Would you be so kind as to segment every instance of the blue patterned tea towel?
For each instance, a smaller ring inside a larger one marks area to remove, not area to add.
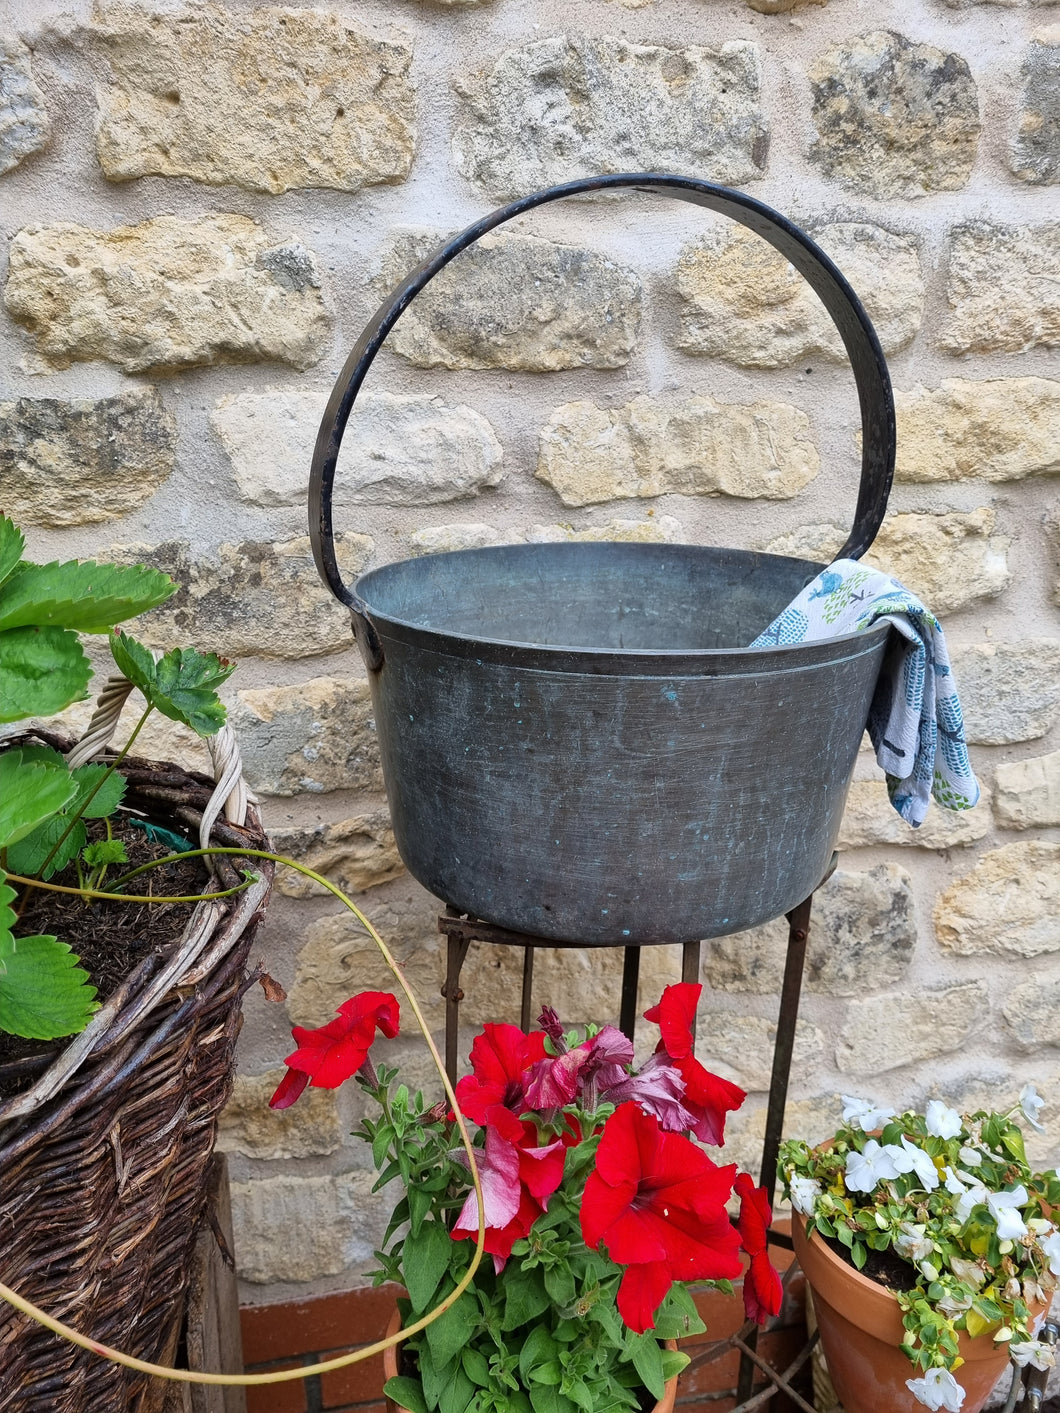
[[[866,630],[882,618],[893,625],[900,637],[891,638],[866,725],[880,765],[886,773],[889,797],[899,814],[916,828],[925,818],[931,794],[945,808],[956,810],[974,807],[981,794],[968,755],[961,712],[941,624],[913,594],[882,572],[848,559],[835,561],[818,575],[750,646],[765,647],[818,640]]]

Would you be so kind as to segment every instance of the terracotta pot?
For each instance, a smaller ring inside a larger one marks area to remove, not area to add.
[[[896,1296],[855,1269],[831,1250],[815,1230],[807,1242],[804,1220],[796,1218],[791,1225],[795,1255],[811,1287],[820,1334],[831,1380],[845,1413],[920,1413],[923,1407],[906,1386],[906,1381],[920,1374],[900,1348],[904,1330]],[[961,1413],[978,1413],[1003,1373],[1008,1361],[1007,1347],[995,1345],[989,1333],[972,1338],[963,1332],[958,1340],[961,1357],[966,1361],[954,1374],[966,1394]]]
[[[676,1375],[665,1383],[664,1396],[653,1405],[652,1413],[673,1413],[677,1393],[678,1377]],[[395,1345],[383,1351],[384,1374],[387,1381],[398,1374],[398,1352],[401,1346]],[[390,1337],[400,1329],[400,1316],[396,1308],[386,1328],[386,1337]],[[387,1413],[407,1413],[409,1412],[386,1396]],[[666,1349],[675,1350],[677,1346],[675,1341],[669,1340],[665,1342]]]

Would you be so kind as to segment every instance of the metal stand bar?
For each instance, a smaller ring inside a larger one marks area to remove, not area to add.
[[[535,947],[528,944],[523,948],[524,954],[520,1020],[520,1026],[523,1031],[529,1031],[531,1023],[533,972]]]
[[[447,955],[446,980],[441,989],[445,1002],[445,1060],[446,1072],[452,1085],[456,1085],[457,1075],[459,1028],[459,1005],[465,994],[459,984],[461,970],[472,938],[451,931],[447,935]]]
[[[624,958],[620,1005],[619,1029],[632,1041],[634,1035],[636,1020],[640,957],[640,947],[631,946],[624,949]]]
[[[682,946],[682,958],[681,981],[687,983],[696,983],[700,981],[701,959],[701,941],[688,942]],[[690,1028],[694,1047],[697,1031],[697,1017],[693,1015]]]

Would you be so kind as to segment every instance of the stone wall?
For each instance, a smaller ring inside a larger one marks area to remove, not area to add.
[[[670,169],[742,186],[812,230],[865,299],[890,359],[899,405],[899,467],[889,517],[870,558],[899,575],[945,617],[985,799],[971,815],[932,814],[914,833],[889,809],[874,762],[863,756],[844,821],[840,870],[821,894],[810,953],[788,1128],[817,1138],[832,1122],[840,1089],[892,1102],[1009,1100],[1032,1078],[1051,1101],[1051,1158],[1060,1126],[1060,520],[1053,479],[1060,466],[1060,221],[1057,213],[1060,13],[1051,0],[606,0],[353,0],[330,7],[8,0],[0,43],[0,218],[4,222],[0,501],[27,525],[36,556],[141,558],[173,571],[185,588],[143,628],[151,643],[192,642],[242,659],[228,699],[276,843],[356,892],[441,1025],[436,905],[403,871],[389,830],[367,683],[344,616],[317,582],[306,537],[304,497],[315,429],[336,372],[381,295],[424,251],[498,203],[554,181],[603,170]],[[828,556],[852,519],[858,460],[853,384],[833,328],[792,269],[756,239],[685,206],[629,195],[555,205],[481,243],[411,308],[373,369],[342,454],[338,511],[344,572],[446,548],[521,540],[626,539],[728,544]],[[292,1023],[321,1024],[353,989],[387,983],[370,945],[332,900],[293,876],[281,878],[261,954],[289,995],[284,1006],[248,997],[236,1093],[226,1119],[245,1298],[263,1302],[357,1283],[380,1233],[383,1206],[351,1131],[358,1097],[314,1091],[289,1115],[266,1111]],[[761,1138],[784,930],[777,924],[706,946],[702,1056],[751,1091],[732,1146],[748,1162]],[[572,1021],[616,1015],[619,968],[566,951],[540,956],[539,991]],[[515,1016],[519,968],[505,951],[478,948],[469,964],[468,1022]],[[645,1001],[677,973],[671,948],[645,954]],[[396,1044],[417,1081],[430,1076],[413,1038]],[[195,753],[169,731],[154,731],[155,750]]]

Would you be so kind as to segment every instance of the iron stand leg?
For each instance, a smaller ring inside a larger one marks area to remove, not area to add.
[[[531,1022],[533,974],[535,947],[527,944],[523,949],[524,954],[521,1005],[520,1020],[520,1027],[524,1032],[529,1031]]]
[[[459,985],[461,971],[471,939],[451,932],[447,935],[447,955],[446,980],[441,989],[445,1002],[445,1068],[451,1084],[455,1086],[457,1079],[457,1067],[459,1004],[465,995]]]
[[[768,1102],[759,1184],[764,1187],[771,1206],[775,1195],[777,1161],[783,1126],[812,906],[812,895],[787,914],[789,934]],[[748,1353],[741,1351],[737,1396],[737,1408],[752,1396],[755,1363]],[[757,1329],[747,1337],[748,1350],[753,1353],[757,1344]]]
[[[682,945],[682,963],[681,978],[682,982],[695,984],[700,981],[701,958],[701,942],[697,940]],[[691,1031],[693,1046],[696,1038],[696,1015],[692,1014]]]
[[[635,945],[624,948],[624,959],[621,991],[619,1027],[623,1034],[632,1041],[636,1023],[637,999],[640,959],[640,948]]]

